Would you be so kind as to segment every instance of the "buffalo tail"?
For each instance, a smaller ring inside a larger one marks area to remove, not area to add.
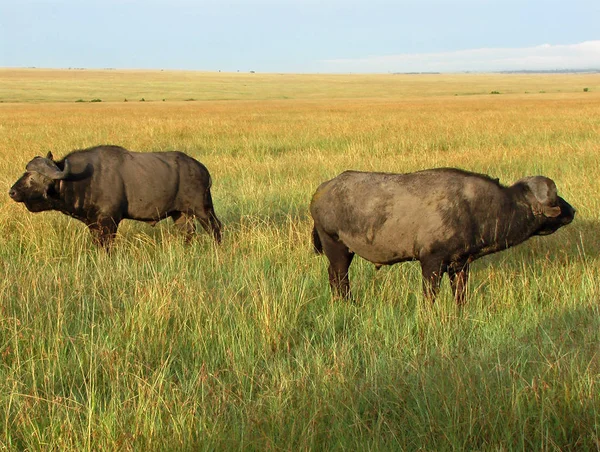
[[[315,253],[318,254],[323,254],[323,247],[318,233],[316,227],[313,227],[312,234],[313,248]]]

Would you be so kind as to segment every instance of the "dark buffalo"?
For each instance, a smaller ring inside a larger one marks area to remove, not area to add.
[[[434,301],[443,274],[447,272],[458,304],[464,304],[470,263],[483,256],[503,250],[520,243],[535,235],[549,235],[573,220],[576,210],[557,194],[555,183],[551,179],[541,176],[527,177],[508,187],[485,175],[449,168],[440,168],[405,174],[376,173],[348,171],[320,185],[312,199],[310,210],[314,220],[313,239],[315,251],[326,255],[329,261],[329,280],[333,293],[349,298],[350,292],[348,270],[355,253],[378,266],[413,260],[420,261],[423,276],[425,297]]]
[[[180,152],[135,153],[118,146],[98,146],[87,149],[73,151],[60,161],[54,161],[51,152],[46,158],[36,157],[27,164],[25,174],[10,188],[9,195],[15,202],[23,202],[30,212],[56,210],[82,221],[88,226],[97,243],[108,249],[116,233],[120,221],[124,219],[143,221],[153,225],[165,218],[172,217],[177,225],[190,237],[195,230],[193,218],[197,218],[205,230],[213,235],[218,243],[221,239],[221,224],[214,212],[210,189],[211,178],[205,165]]]

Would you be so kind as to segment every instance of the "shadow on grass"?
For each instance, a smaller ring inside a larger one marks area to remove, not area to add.
[[[595,450],[598,445],[597,417],[600,395],[596,388],[600,365],[597,355],[597,345],[600,340],[600,317],[597,306],[588,305],[553,313],[526,328],[508,331],[493,345],[480,336],[473,338],[480,330],[469,322],[459,322],[450,344],[437,343],[415,348],[409,353],[398,352],[400,356],[395,360],[386,348],[379,350],[379,358],[364,356],[368,365],[349,379],[342,378],[339,383],[321,382],[323,394],[310,394],[320,400],[318,413],[313,412],[298,398],[296,407],[288,407],[296,414],[311,419],[315,445],[327,448],[333,444],[414,450],[526,450],[551,447],[560,450]],[[268,433],[270,413],[263,413],[262,426]],[[306,441],[297,437],[287,444]],[[280,438],[292,433],[279,430]]]

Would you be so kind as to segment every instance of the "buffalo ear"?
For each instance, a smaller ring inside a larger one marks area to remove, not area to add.
[[[559,206],[551,207],[547,206],[543,206],[543,212],[542,212],[544,216],[552,218],[558,217],[561,213],[561,209]]]
[[[550,206],[544,205],[540,203],[536,201],[533,201],[531,207],[534,215],[538,216],[542,215],[549,218],[553,218],[557,217],[561,214],[561,210],[559,206]]]
[[[53,161],[53,155],[51,151],[50,150],[47,154],[46,158],[49,160]]]

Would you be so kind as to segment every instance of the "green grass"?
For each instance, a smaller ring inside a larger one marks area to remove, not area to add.
[[[600,446],[600,321],[599,210],[600,172],[597,162],[600,110],[597,92],[530,95],[507,94],[500,75],[481,96],[456,97],[407,91],[407,98],[378,95],[387,89],[375,76],[348,80],[365,86],[360,96],[326,97],[331,82],[296,76],[306,92],[323,93],[308,101],[299,90],[290,99],[216,102],[106,102],[101,92],[112,88],[101,80],[87,82],[102,103],[75,103],[62,96],[59,103],[0,104],[0,183],[7,191],[32,157],[52,150],[57,158],[75,148],[111,142],[141,151],[178,148],[203,161],[211,171],[216,212],[225,225],[223,244],[218,248],[205,233],[188,245],[169,222],[152,227],[134,222],[122,223],[112,255],[95,249],[84,225],[57,213],[31,214],[5,196],[0,201],[0,442],[8,450],[306,450],[598,450]],[[549,237],[537,237],[518,247],[477,261],[473,266],[467,306],[458,312],[445,279],[440,298],[432,308],[423,302],[418,264],[410,263],[376,269],[358,258],[350,268],[355,303],[330,299],[325,258],[311,254],[308,202],[317,185],[347,168],[401,172],[436,166],[455,166],[491,174],[507,184],[525,175],[544,174],[555,179],[560,194],[578,210],[575,222]],[[251,74],[275,91],[288,89],[259,74]],[[452,76],[447,81],[469,90],[469,77]],[[204,98],[197,92],[182,90],[181,99]],[[52,87],[42,82],[40,98],[49,98]],[[530,75],[523,83],[532,86],[542,82]],[[221,89],[235,89],[226,76]],[[490,89],[498,89],[502,96],[489,96]]]

